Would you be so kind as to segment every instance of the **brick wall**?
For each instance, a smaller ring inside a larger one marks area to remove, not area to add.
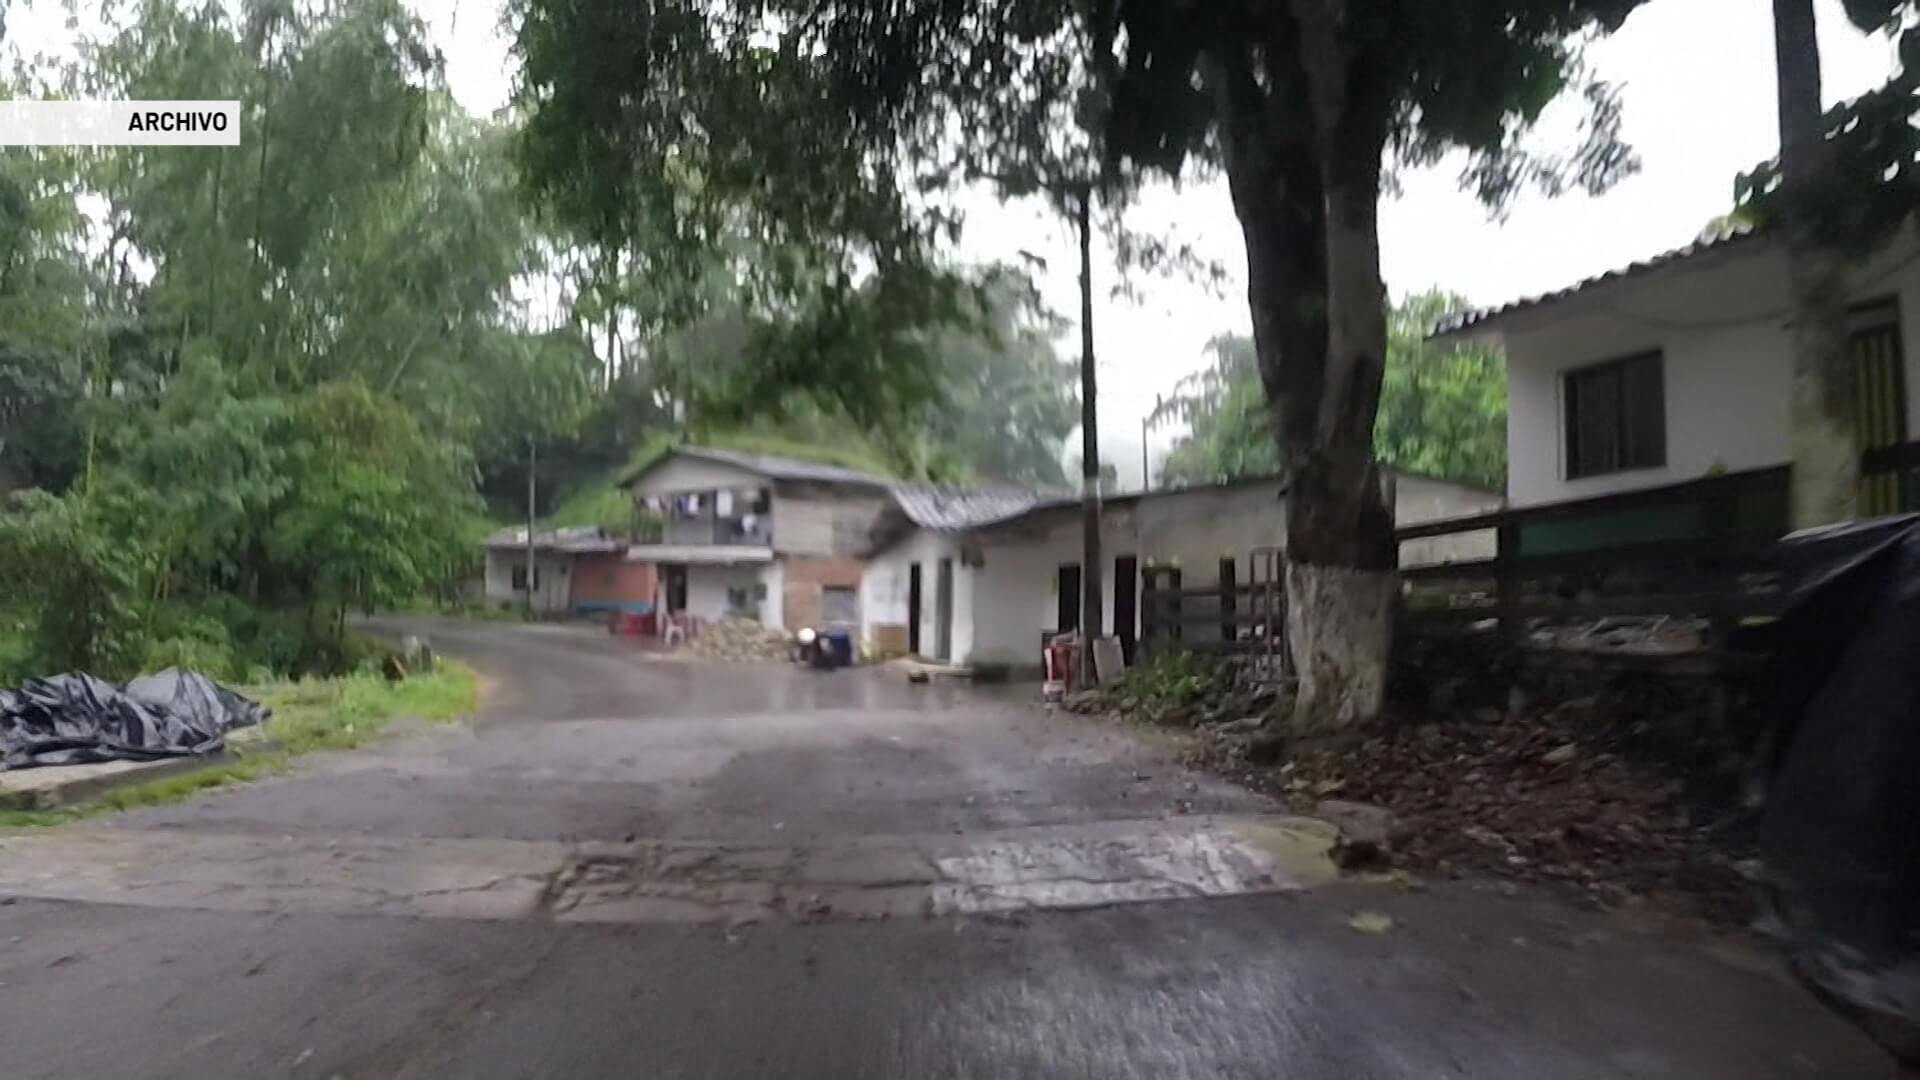
[[[650,563],[626,561],[623,555],[615,553],[577,556],[573,564],[571,601],[573,605],[590,604],[651,602],[654,598],[657,579],[655,567]]]
[[[826,588],[843,588],[858,591],[864,567],[864,560],[845,558],[789,557],[784,560],[782,615],[785,627],[791,629],[818,625],[822,616],[822,590]]]

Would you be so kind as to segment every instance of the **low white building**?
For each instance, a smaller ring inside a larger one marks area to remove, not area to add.
[[[882,524],[883,544],[869,560],[861,591],[862,637],[869,643],[906,637],[909,651],[932,659],[964,664],[1030,667],[1037,662],[1045,636],[1079,626],[1082,522],[1078,498],[1021,491],[965,491],[903,486],[894,488],[894,507]],[[1140,632],[1141,569],[1154,564],[1177,564],[1195,581],[1215,581],[1222,560],[1234,560],[1244,581],[1249,554],[1257,548],[1281,546],[1285,535],[1284,505],[1274,479],[1264,478],[1221,485],[1112,496],[1102,501],[1102,633],[1116,635],[1129,650]],[[1392,472],[1396,521],[1404,525],[1495,510],[1503,504],[1499,493],[1449,481]],[[1420,563],[1491,555],[1490,534],[1408,543],[1402,559]]]
[[[1508,503],[1517,509],[1667,485],[1722,473],[1781,466],[1791,460],[1791,301],[1784,249],[1773,236],[1736,228],[1560,290],[1457,317],[1436,330],[1436,338],[1485,338],[1503,345],[1508,365]],[[1914,351],[1905,348],[1905,328],[1920,318],[1920,241],[1909,231],[1848,272],[1847,299],[1852,308],[1852,352],[1860,387],[1857,398],[1864,450],[1904,443],[1920,420]],[[1901,510],[1899,486],[1888,476],[1863,489],[1868,514]],[[1784,529],[1785,486],[1777,510]]]

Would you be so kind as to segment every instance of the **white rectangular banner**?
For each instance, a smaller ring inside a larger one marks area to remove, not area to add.
[[[233,101],[37,101],[0,100],[0,145],[121,146],[238,146],[240,142],[240,102]]]

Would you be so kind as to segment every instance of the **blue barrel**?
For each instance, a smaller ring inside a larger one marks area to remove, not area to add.
[[[847,630],[829,630],[822,634],[835,667],[851,667],[854,658],[852,633]]]

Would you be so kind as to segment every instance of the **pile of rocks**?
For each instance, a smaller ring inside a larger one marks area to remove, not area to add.
[[[704,659],[738,662],[784,661],[789,657],[790,639],[785,631],[767,627],[755,620],[729,617],[707,623],[687,644],[686,652]]]

